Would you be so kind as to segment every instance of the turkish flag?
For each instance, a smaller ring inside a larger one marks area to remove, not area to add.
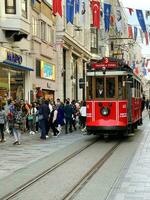
[[[128,25],[128,38],[129,38],[133,39],[133,35],[132,26],[130,25]]]
[[[94,0],[91,2],[91,6],[93,18],[93,26],[98,28],[99,30],[100,26],[100,2],[98,1],[94,1]]]
[[[132,8],[128,8],[130,14],[131,16],[134,11]]]
[[[58,13],[62,18],[62,0],[53,0],[53,14],[57,15],[55,14]]]

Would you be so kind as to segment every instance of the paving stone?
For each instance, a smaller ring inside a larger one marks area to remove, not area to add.
[[[141,134],[145,134],[134,157],[128,169],[126,169],[125,173],[119,178],[118,182],[119,187],[115,187],[110,196],[110,200],[150,200],[150,133],[149,135],[150,125],[149,120],[148,116],[147,116],[144,121],[145,125],[141,129]]]

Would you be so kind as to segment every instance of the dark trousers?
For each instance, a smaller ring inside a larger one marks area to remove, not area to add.
[[[48,119],[44,119],[45,121],[46,134],[47,135],[48,135],[49,129],[50,128]]]
[[[0,129],[1,135],[1,139],[4,140],[4,124],[0,124]]]
[[[58,136],[56,135],[60,132],[57,130],[57,123],[55,122],[53,123],[51,123],[51,129],[53,130],[54,136]]]
[[[84,128],[86,124],[86,117],[85,116],[81,116],[81,126]]]
[[[39,122],[36,122],[36,131],[38,131],[39,127]]]
[[[46,139],[46,131],[45,120],[43,119],[39,121],[39,126],[41,130],[41,139]]]
[[[65,129],[66,135],[68,132],[68,124],[69,126],[69,131],[72,132],[72,118],[66,118]]]

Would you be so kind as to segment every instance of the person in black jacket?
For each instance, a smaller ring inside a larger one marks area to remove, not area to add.
[[[64,112],[65,124],[65,131],[67,135],[68,131],[68,124],[69,126],[69,131],[72,132],[72,118],[73,112],[74,114],[73,108],[69,101],[67,99],[66,104],[64,108]]]
[[[48,105],[48,101],[45,101],[40,105],[39,110],[39,125],[41,129],[41,139],[46,139],[47,136],[48,138],[49,125],[49,121],[48,123],[50,112],[50,110]]]

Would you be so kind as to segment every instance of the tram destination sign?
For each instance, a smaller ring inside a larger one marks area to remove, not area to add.
[[[103,58],[103,59],[97,62],[91,63],[91,67],[95,69],[101,69],[105,68],[110,69],[117,68],[118,64],[119,63],[115,60],[111,60],[108,58]]]

